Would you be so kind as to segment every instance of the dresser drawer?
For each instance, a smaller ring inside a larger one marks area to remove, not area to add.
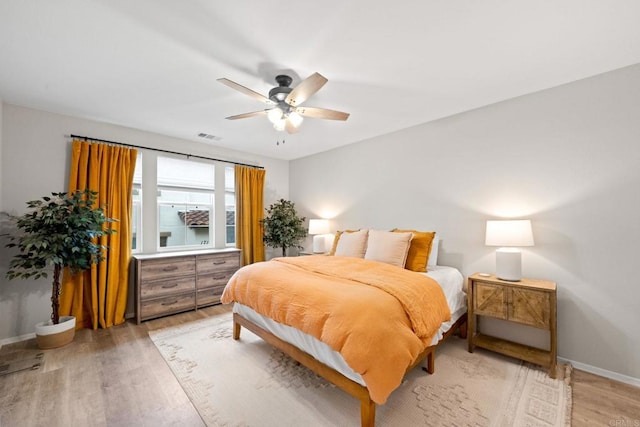
[[[195,276],[186,277],[176,277],[174,278],[142,282],[140,289],[140,295],[143,300],[164,296],[177,293],[192,292],[195,290]]]
[[[204,255],[197,256],[197,269],[198,275],[224,271],[231,271],[232,273],[240,267],[239,262],[239,254],[236,252],[232,253],[227,253]]]
[[[224,287],[217,288],[212,288],[200,291],[197,292],[197,306],[200,307],[207,305],[218,304],[220,300]]]
[[[172,257],[170,258],[146,260],[142,263],[140,274],[141,281],[146,281],[158,279],[163,279],[171,277],[175,277],[186,276],[195,274],[195,257]]]
[[[141,318],[144,319],[193,309],[195,302],[195,292],[190,293],[174,295],[151,300],[142,301],[140,305]]]
[[[202,289],[215,287],[223,289],[235,271],[236,270],[228,270],[210,274],[202,275],[198,275],[197,282],[197,288]]]

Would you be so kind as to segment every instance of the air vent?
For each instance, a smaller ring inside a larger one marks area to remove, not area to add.
[[[198,137],[210,140],[217,141],[219,141],[223,138],[221,137],[210,134],[204,133],[200,133],[199,132]]]

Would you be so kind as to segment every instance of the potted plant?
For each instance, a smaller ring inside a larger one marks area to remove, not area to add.
[[[261,221],[264,227],[263,241],[270,247],[277,248],[282,248],[282,256],[286,256],[286,252],[287,248],[292,247],[302,248],[299,244],[307,235],[307,231],[304,225],[305,217],[298,217],[296,212],[294,203],[288,200],[280,199],[279,201],[269,206],[266,210],[266,217]]]
[[[53,278],[51,299],[52,309],[51,320],[36,324],[36,338],[40,348],[53,348],[65,345],[72,341],[75,333],[75,316],[59,316],[60,278],[63,267],[70,267],[72,274],[78,274],[104,259],[103,252],[108,248],[97,243],[97,238],[115,231],[103,228],[105,224],[116,220],[106,217],[102,208],[94,207],[98,193],[87,189],[70,194],[66,193],[54,193],[41,199],[27,202],[29,211],[21,216],[12,218],[18,231],[16,235],[9,236],[10,242],[6,247],[17,247],[19,252],[10,262],[6,275],[7,279],[48,278],[48,269],[53,268]]]

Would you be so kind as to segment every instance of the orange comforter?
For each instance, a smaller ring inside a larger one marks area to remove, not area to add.
[[[237,302],[250,307],[257,312],[278,322],[298,329],[324,342],[340,353],[349,366],[362,377],[374,402],[382,404],[400,383],[407,369],[430,343],[441,323],[450,319],[450,311],[441,287],[432,279],[424,275],[389,265],[357,258],[318,256],[279,258],[246,266],[237,271],[227,285],[222,296],[222,303]]]

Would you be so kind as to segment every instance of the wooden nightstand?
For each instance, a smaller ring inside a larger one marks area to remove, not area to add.
[[[547,367],[551,378],[556,378],[557,349],[556,303],[557,299],[555,282],[530,279],[522,279],[519,283],[497,279],[494,274],[487,277],[476,273],[468,278],[468,349],[470,353],[477,346],[543,366]],[[480,333],[476,316],[485,316],[530,326],[550,331],[550,350],[544,350]]]

